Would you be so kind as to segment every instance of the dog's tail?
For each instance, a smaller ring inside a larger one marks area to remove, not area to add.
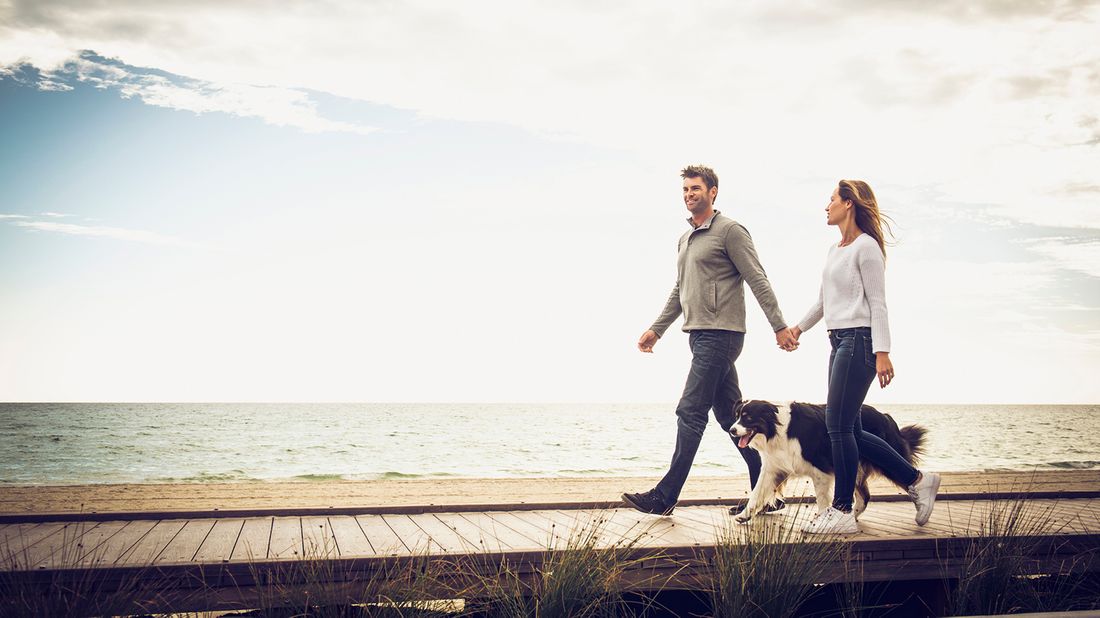
[[[900,433],[903,440],[908,447],[909,455],[906,459],[912,464],[917,463],[926,452],[926,438],[928,431],[924,426],[914,424],[901,428]]]

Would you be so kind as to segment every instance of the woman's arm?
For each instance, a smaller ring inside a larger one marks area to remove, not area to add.
[[[865,243],[859,247],[858,266],[864,292],[870,311],[873,352],[889,352],[891,345],[886,297],[885,272],[885,259],[876,243]]]

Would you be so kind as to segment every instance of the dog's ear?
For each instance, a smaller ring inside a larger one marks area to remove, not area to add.
[[[734,417],[739,416],[743,407],[749,402],[743,399],[742,400],[734,404],[733,413]]]

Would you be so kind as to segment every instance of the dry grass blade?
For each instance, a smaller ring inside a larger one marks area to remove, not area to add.
[[[847,560],[847,543],[834,538],[806,538],[801,531],[802,523],[797,518],[787,519],[760,517],[752,520],[748,526],[731,522],[721,529],[717,538],[710,570],[709,592],[713,615],[718,618],[741,618],[746,617],[779,618],[792,616],[816,590],[818,585],[833,579],[830,575]]]

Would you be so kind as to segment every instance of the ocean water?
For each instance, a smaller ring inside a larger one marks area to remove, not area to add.
[[[140,483],[287,480],[313,481],[402,478],[622,476],[663,474],[672,453],[675,430],[673,404],[376,404],[88,403],[84,404],[0,403],[0,484]],[[901,425],[919,423],[930,429],[926,468],[959,471],[1100,468],[1100,405],[881,405]],[[746,472],[744,463],[713,419],[697,456],[693,475],[717,475]]]

